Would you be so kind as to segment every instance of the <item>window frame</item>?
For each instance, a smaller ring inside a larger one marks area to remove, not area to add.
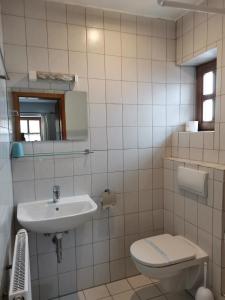
[[[199,130],[202,131],[210,131],[214,130],[215,122],[215,114],[216,94],[216,81],[217,65],[217,61],[215,58],[215,60],[202,64],[196,67],[196,105],[197,109],[196,110],[196,115],[197,119],[199,122]],[[209,95],[203,95],[203,82],[204,74],[205,74],[212,71],[214,74],[214,84],[213,93]],[[203,104],[205,100],[210,100],[208,99],[213,99],[213,120],[209,122],[207,122],[203,121]]]

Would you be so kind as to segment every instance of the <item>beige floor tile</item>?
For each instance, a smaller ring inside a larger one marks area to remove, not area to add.
[[[159,284],[160,282],[160,281],[156,279],[150,278],[151,282],[155,284]]]
[[[111,295],[114,295],[119,294],[126,291],[131,290],[131,286],[129,284],[126,279],[117,281],[107,284],[107,287]]]
[[[65,297],[60,297],[60,300],[85,300],[85,298],[83,293],[82,291],[71,295],[63,296]]]
[[[113,299],[116,300],[139,300],[139,298],[135,292],[136,291],[131,290],[129,291],[127,291],[127,292],[116,295],[113,296]]]
[[[106,298],[109,296],[110,296],[108,291],[105,285],[101,285],[103,286],[96,287],[89,289],[83,291],[85,296],[86,300],[96,300]]]
[[[146,300],[151,299],[155,297],[161,296],[162,294],[158,288],[152,284],[150,285],[139,288],[135,290],[138,295],[141,299],[142,300]]]
[[[181,293],[171,294],[166,295],[167,299],[170,300],[193,300],[193,298],[188,293],[184,292],[179,292]]]
[[[152,283],[152,281],[148,278],[142,275],[138,275],[133,277],[128,278],[128,281],[130,284],[134,289],[147,285]]]
[[[157,287],[162,294],[166,294],[166,292],[162,287],[160,284],[160,282],[156,283],[154,283],[154,286]]]

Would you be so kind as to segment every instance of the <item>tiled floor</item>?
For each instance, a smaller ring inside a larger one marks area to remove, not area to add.
[[[77,293],[59,298],[58,300],[120,300],[194,300],[188,294],[184,293],[173,295],[164,294],[160,289],[159,284],[157,281],[147,278],[142,275],[139,275],[125,279],[100,286],[84,290]]]

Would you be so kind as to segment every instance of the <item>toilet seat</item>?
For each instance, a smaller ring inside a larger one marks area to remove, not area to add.
[[[133,258],[139,263],[146,266],[154,268],[161,268],[170,266],[184,262],[190,261],[195,259],[197,254],[197,249],[189,241],[184,238],[180,236],[173,236],[169,234],[162,234],[164,235],[155,236],[140,240],[132,244],[130,251]]]
[[[131,257],[140,273],[150,278],[160,280],[160,284],[166,292],[172,292],[187,289],[191,289],[200,284],[202,279],[203,263],[209,260],[206,252],[193,242],[182,236],[173,236],[169,234],[164,234],[162,235],[154,236],[137,241],[132,244],[130,248]]]

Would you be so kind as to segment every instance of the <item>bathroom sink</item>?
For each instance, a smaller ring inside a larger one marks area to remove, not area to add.
[[[19,204],[17,210],[17,218],[19,223],[25,228],[34,232],[43,233],[58,233],[74,229],[80,225],[90,220],[93,215],[97,210],[97,206],[95,202],[87,195],[80,195],[82,196],[77,196],[61,198],[57,203],[54,203],[52,199],[47,200],[22,203]]]

